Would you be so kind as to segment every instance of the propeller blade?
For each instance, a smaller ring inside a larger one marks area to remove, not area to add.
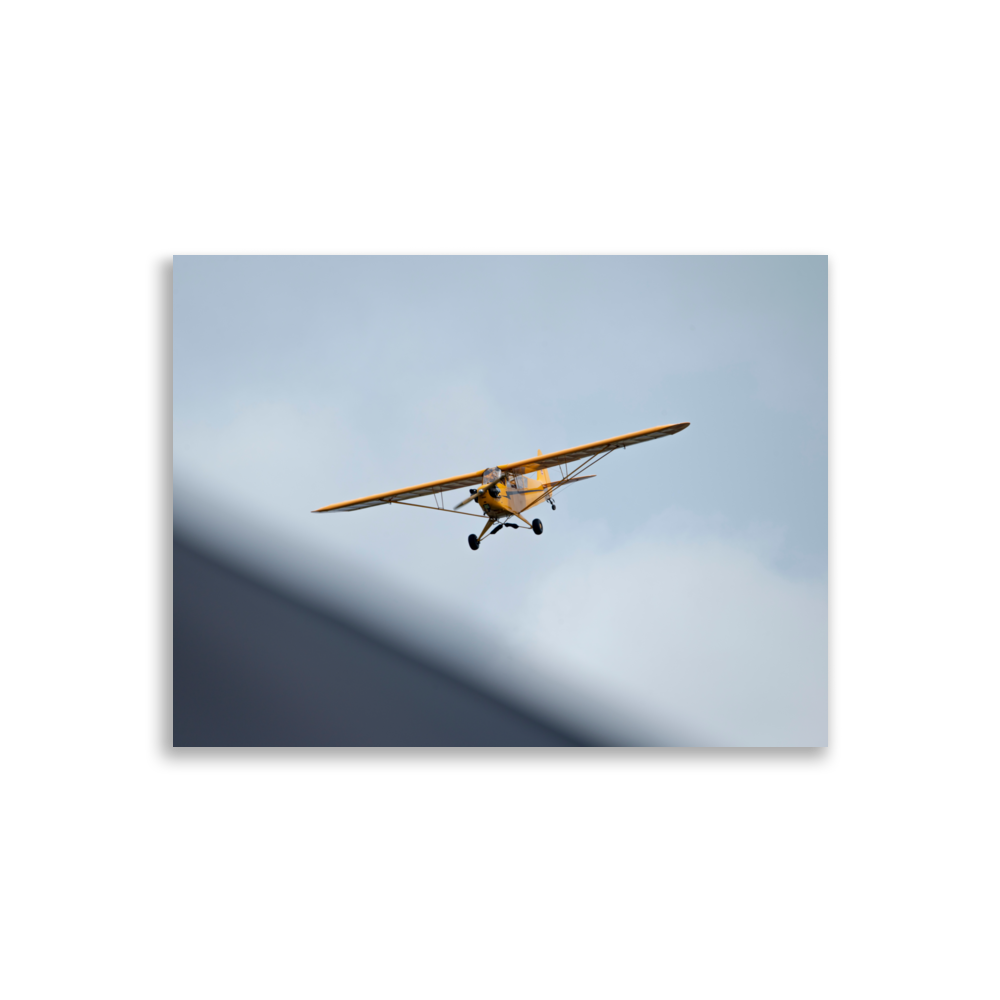
[[[453,510],[457,510],[485,494],[491,486],[499,486],[507,483],[509,474],[503,474],[498,479],[491,483],[478,489],[477,491],[466,498],[453,507]]]

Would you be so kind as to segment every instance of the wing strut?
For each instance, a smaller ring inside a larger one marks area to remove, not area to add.
[[[545,501],[573,482],[583,478],[592,478],[578,476],[579,473],[590,468],[602,459],[617,449],[612,448],[593,456],[588,457],[577,467],[568,471],[569,475],[564,475],[560,481],[554,484],[539,497],[523,508],[522,513]],[[560,466],[560,473],[564,467]]]
[[[435,506],[422,505],[406,501],[393,501],[391,500],[383,501],[387,504],[404,505],[436,510],[444,512],[457,513],[466,516],[480,517],[485,516],[470,513],[462,511],[450,510],[446,507],[438,506],[435,498]]]

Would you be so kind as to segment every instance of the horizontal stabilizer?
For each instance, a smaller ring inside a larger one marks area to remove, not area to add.
[[[595,478],[595,475],[587,475],[585,476],[573,477],[556,481],[540,486],[524,489],[507,490],[509,494],[521,494],[539,492],[543,492],[565,484],[576,482],[591,478]]]

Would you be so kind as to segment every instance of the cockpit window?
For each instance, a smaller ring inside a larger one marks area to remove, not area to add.
[[[500,479],[502,474],[499,467],[493,467],[486,470],[483,476],[483,486],[488,486]]]

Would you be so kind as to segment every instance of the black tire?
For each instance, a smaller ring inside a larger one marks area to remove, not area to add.
[[[480,546],[480,542],[475,534],[470,534],[468,537],[468,542],[470,549],[474,550],[478,550]]]
[[[543,526],[541,521],[537,518],[532,521],[532,529],[536,535],[541,535],[543,532]]]

